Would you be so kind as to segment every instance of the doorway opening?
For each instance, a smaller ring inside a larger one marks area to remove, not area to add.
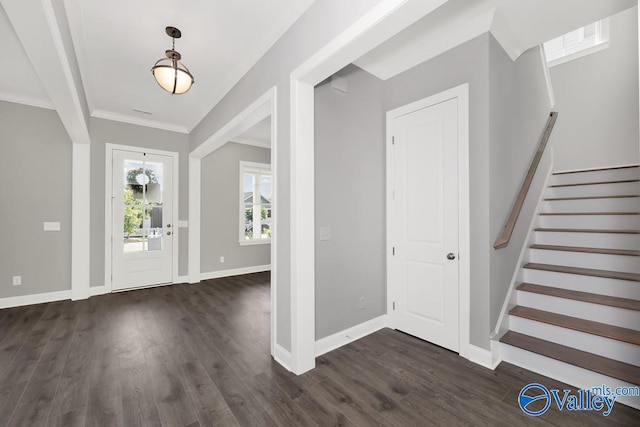
[[[276,112],[276,89],[272,88],[196,149],[190,153],[189,210],[189,283],[195,283],[210,279],[270,271],[270,321],[269,325],[271,354],[275,356],[277,285],[276,257],[277,251],[277,200],[276,189],[277,167]]]

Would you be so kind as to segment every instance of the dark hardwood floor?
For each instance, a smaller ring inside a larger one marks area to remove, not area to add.
[[[505,426],[528,425],[640,425],[640,412],[616,403],[609,418],[594,412],[572,412],[553,409],[536,419],[523,414],[516,403],[520,388],[535,380],[551,388],[571,388],[558,382],[504,363],[494,371],[479,367],[446,350],[387,328],[317,359],[317,368],[297,378],[274,362],[269,355],[269,274],[262,273],[203,282],[197,285],[178,285],[107,295],[76,302],[69,301],[0,310],[0,425],[22,426],[135,425],[194,426],[316,426],[447,426],[458,425]]]

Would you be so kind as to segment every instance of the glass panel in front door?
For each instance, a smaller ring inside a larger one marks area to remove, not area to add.
[[[162,163],[140,160],[124,159],[123,166],[123,183],[124,187],[123,212],[123,244],[122,249],[124,254],[128,254],[162,250],[163,246],[162,240],[163,230],[163,195],[164,167]]]

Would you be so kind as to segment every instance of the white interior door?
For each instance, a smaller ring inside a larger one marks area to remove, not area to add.
[[[390,259],[389,272],[390,322],[395,328],[454,351],[459,351],[458,224],[458,100],[454,98],[431,106],[421,106],[412,111],[403,111],[394,117],[391,112],[387,124],[393,136],[391,171],[393,193],[390,210],[390,237],[393,255]]]
[[[173,282],[173,238],[174,234],[173,213],[173,157],[137,152],[113,150],[112,199],[112,291]]]

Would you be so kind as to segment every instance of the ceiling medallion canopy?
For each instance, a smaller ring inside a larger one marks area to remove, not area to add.
[[[187,92],[191,87],[194,82],[194,78],[185,65],[181,61],[181,54],[175,50],[175,38],[181,38],[181,31],[175,27],[169,26],[166,30],[167,35],[172,38],[172,49],[165,51],[166,57],[158,60],[154,65],[151,70],[156,81],[163,89],[172,94],[181,94]]]

